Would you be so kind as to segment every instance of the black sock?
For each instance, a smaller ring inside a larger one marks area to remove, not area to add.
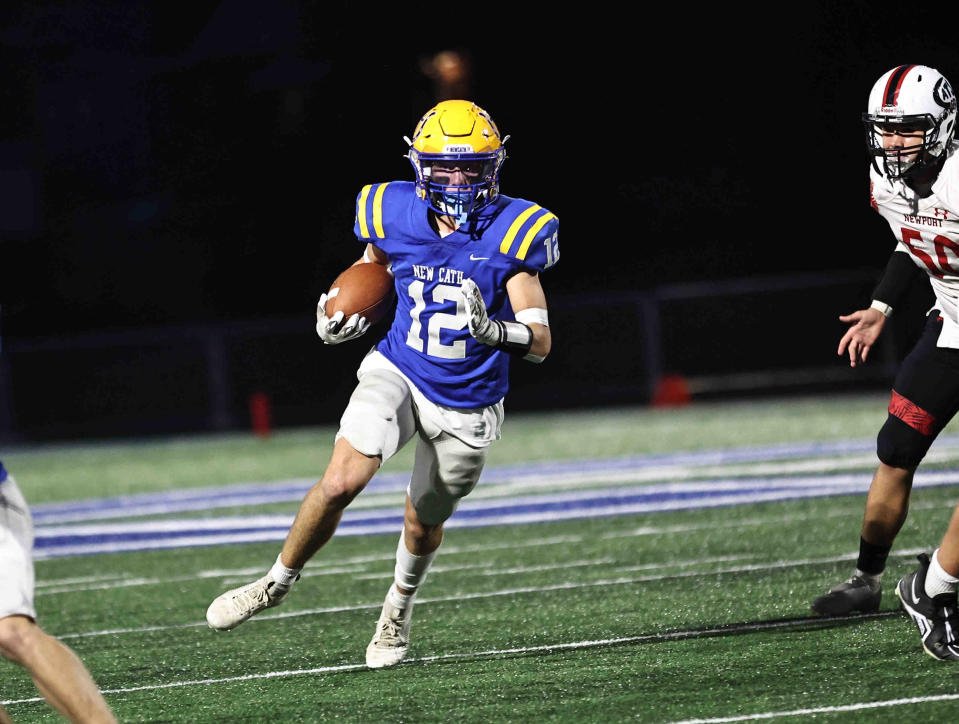
[[[862,538],[860,540],[860,550],[856,568],[863,572],[872,575],[877,575],[883,572],[886,564],[886,560],[891,549],[891,546],[877,545],[869,542]]]

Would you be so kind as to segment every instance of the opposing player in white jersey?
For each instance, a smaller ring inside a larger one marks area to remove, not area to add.
[[[33,600],[34,593],[33,542],[33,526],[30,511],[14,480],[0,463],[0,654],[27,670],[45,699],[70,722],[97,723],[115,722],[113,715],[88,671],[74,652],[60,641],[44,632],[37,624]],[[0,705],[0,722],[8,722],[4,709]]]
[[[370,480],[381,464],[417,436],[414,470],[407,491],[403,531],[397,546],[394,577],[366,655],[366,664],[375,669],[400,663],[407,653],[414,596],[421,587],[443,535],[443,524],[478,481],[491,442],[499,438],[511,358],[542,362],[551,347],[545,296],[538,276],[559,260],[558,219],[538,204],[499,194],[499,172],[505,157],[504,140],[487,112],[467,100],[440,102],[422,117],[409,144],[417,181],[369,184],[357,196],[354,233],[365,249],[358,263],[384,264],[393,274],[398,307],[392,324],[363,361],[358,372],[359,382],[341,419],[332,458],[320,482],[306,495],[274,567],[261,579],[221,595],[208,607],[207,622],[216,630],[230,630],[263,609],[282,602],[305,564],[333,535],[344,509]],[[325,316],[325,294],[317,308],[317,333],[329,345],[363,335],[370,325],[360,317]]]
[[[877,451],[880,462],[867,495],[857,568],[852,577],[813,602],[813,610],[826,616],[878,610],[881,598],[881,577],[893,543],[906,518],[914,473],[935,438],[959,409],[959,156],[954,137],[957,112],[956,98],[948,81],[938,70],[922,65],[902,65],[883,74],[871,90],[864,120],[872,163],[870,175],[871,205],[889,224],[897,243],[869,307],[839,318],[851,325],[840,341],[838,354],[848,355],[851,367],[865,362],[887,319],[918,272],[930,280],[936,299],[920,339],[900,367],[893,385],[887,419],[878,435]],[[918,570],[902,579],[896,589],[903,608],[918,624],[926,652],[941,660],[959,660],[959,616],[956,604],[956,585],[959,574],[959,508],[945,540],[932,556],[921,555]]]

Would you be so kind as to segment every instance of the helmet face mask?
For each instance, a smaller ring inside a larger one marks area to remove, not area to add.
[[[418,196],[436,213],[455,218],[460,224],[494,200],[499,190],[499,171],[507,156],[498,130],[487,113],[469,101],[443,101],[426,113],[417,126],[407,156],[415,169]]]
[[[880,77],[870,92],[868,109],[862,116],[867,136],[867,143],[872,163],[878,172],[891,179],[901,179],[935,166],[943,157],[954,136],[956,116],[956,100],[948,80],[937,71],[926,66],[897,66]]]
[[[417,172],[417,184],[422,192],[421,196],[433,210],[440,214],[461,219],[470,215],[492,201],[498,189],[498,174],[504,155],[500,153],[478,154],[427,154],[411,149],[409,157]],[[451,180],[464,180],[468,183],[452,184]],[[457,172],[460,178],[452,179]]]
[[[935,163],[937,156],[929,150],[938,146],[936,138],[937,131],[935,122],[931,116],[906,116],[896,120],[867,118],[863,118],[867,131],[867,142],[874,163],[880,162],[882,167],[879,171],[888,178],[897,179]],[[903,141],[902,145],[895,145],[889,140],[899,136]]]

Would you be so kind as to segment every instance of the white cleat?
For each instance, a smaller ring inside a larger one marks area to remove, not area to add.
[[[207,609],[206,617],[209,627],[219,631],[229,631],[264,609],[275,606],[282,602],[290,591],[290,587],[280,587],[268,574],[249,584],[226,592],[215,599]]]
[[[408,650],[413,604],[412,599],[406,609],[398,609],[387,599],[384,605],[376,627],[375,633],[366,651],[366,665],[370,668],[383,668],[393,666],[405,659]]]

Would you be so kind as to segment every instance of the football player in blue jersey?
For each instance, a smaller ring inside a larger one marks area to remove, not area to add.
[[[48,703],[71,722],[106,723],[117,721],[85,666],[72,650],[56,638],[44,632],[37,624],[34,606],[33,525],[30,511],[15,481],[0,461],[0,655],[25,668]],[[10,721],[0,705],[0,723]]]
[[[478,481],[491,443],[499,438],[511,359],[543,362],[551,347],[546,301],[539,275],[559,261],[557,216],[533,202],[500,194],[499,177],[505,157],[505,141],[489,114],[470,101],[450,99],[426,112],[407,143],[417,179],[366,185],[357,196],[354,232],[366,248],[355,264],[382,264],[392,273],[398,301],[394,321],[360,364],[357,386],[341,418],[332,457],[322,478],[307,494],[272,569],[259,580],[221,595],[208,607],[207,620],[212,629],[228,630],[285,598],[306,562],[331,538],[346,507],[371,479],[382,463],[416,436],[414,470],[407,491],[403,530],[397,546],[395,574],[365,658],[368,666],[375,669],[400,663],[407,654],[414,601],[443,537],[443,524]],[[363,335],[370,325],[360,316],[327,318],[325,294],[318,303],[316,332],[326,344],[337,344]]]

